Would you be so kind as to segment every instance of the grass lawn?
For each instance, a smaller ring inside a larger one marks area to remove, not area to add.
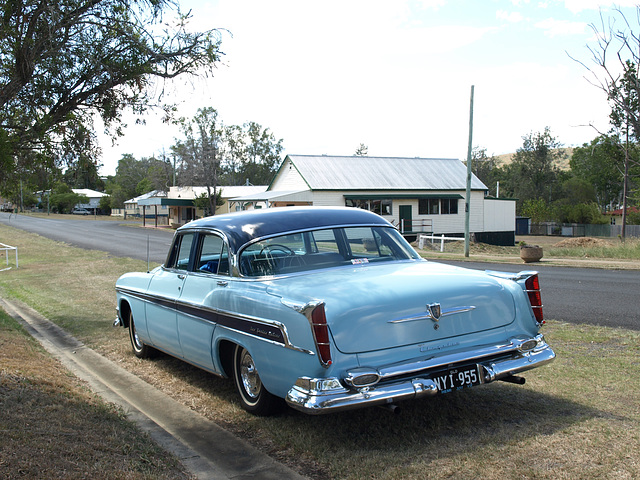
[[[454,394],[400,404],[403,413],[397,416],[377,407],[315,418],[288,409],[276,418],[256,418],[244,412],[238,405],[233,384],[166,356],[141,361],[131,354],[126,331],[110,327],[115,313],[114,281],[125,271],[146,270],[146,262],[113,258],[104,253],[73,248],[10,227],[0,226],[0,242],[20,247],[20,268],[0,272],[0,296],[22,300],[99,352],[209,418],[313,479],[533,478],[547,479],[640,478],[640,332],[569,324],[551,318],[543,330],[558,356],[554,363],[524,374],[528,382],[524,386],[496,383]],[[42,383],[42,372],[28,370],[27,362],[41,363],[46,355],[13,327],[0,331],[2,341],[0,401],[3,413],[21,385],[16,376],[29,384]],[[69,379],[70,385],[58,388],[86,408],[99,403],[76,379]],[[31,445],[45,452],[33,462],[46,462],[47,454],[56,455],[52,426]],[[111,412],[118,421],[110,429],[111,435],[125,440],[132,430],[110,407],[102,405],[100,411]],[[21,337],[39,356],[31,357],[4,347]],[[68,426],[70,419],[61,418],[55,428],[65,432],[90,430],[94,425]],[[154,459],[140,475],[160,476],[166,466]],[[41,408],[25,409],[21,420],[9,420],[17,425],[30,415],[39,423]],[[0,471],[11,459],[11,451],[0,446]],[[121,476],[126,477],[139,467],[128,467]],[[147,444],[141,451],[155,451]],[[81,464],[90,460],[85,457],[77,460]],[[120,444],[133,445],[131,439]]]
[[[16,321],[0,310],[0,431],[2,440],[0,444],[0,470],[4,479],[85,478],[168,479],[184,479],[191,478],[176,459],[156,446],[149,437],[128,421],[120,410],[105,402],[88,390],[84,384],[68,373],[60,363],[52,358]]]

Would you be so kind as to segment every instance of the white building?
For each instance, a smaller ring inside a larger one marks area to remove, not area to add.
[[[88,198],[88,203],[78,204],[74,207],[79,208],[84,208],[93,212],[99,209],[99,204],[102,197],[109,196],[108,194],[100,192],[90,189],[72,189],[73,193],[78,194],[84,196]]]
[[[160,205],[156,207],[148,209],[145,207],[150,204],[146,202],[150,199],[159,198],[163,198],[167,197],[167,192],[159,190],[155,190],[128,200],[124,202],[124,209],[123,213],[125,217],[140,217],[144,215],[146,217],[168,217],[169,208],[165,205]]]
[[[399,228],[405,234],[427,232],[449,235],[462,235],[465,230],[466,165],[457,159],[407,158],[355,156],[321,156],[287,155],[268,188],[265,192],[232,198],[230,204],[241,205],[263,202],[269,207],[300,205],[335,206],[349,206],[368,209],[381,215]],[[478,241],[503,245],[513,245],[515,241],[515,200],[486,198],[487,187],[473,174],[471,180],[470,219],[470,230]]]
[[[156,208],[168,208],[168,221],[170,226],[180,226],[204,215],[204,211],[196,209],[194,201],[197,198],[207,193],[207,187],[191,186],[180,187],[178,186],[171,187],[165,197],[159,197],[149,198],[138,202],[139,205],[143,206],[149,211]],[[263,192],[267,189],[266,185],[260,186],[245,185],[241,186],[218,186],[216,191],[220,191],[221,197],[224,203],[216,208],[216,214],[227,213],[241,208],[237,203],[230,204],[229,199],[240,196],[255,194]],[[260,208],[259,204],[250,208]]]

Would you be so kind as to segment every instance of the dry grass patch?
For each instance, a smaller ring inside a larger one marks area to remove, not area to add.
[[[0,238],[15,235],[8,243],[18,245],[26,267],[0,274],[0,294],[14,293],[59,324],[68,325],[75,335],[92,344],[95,349],[196,411],[250,441],[264,451],[314,479],[534,478],[543,479],[640,478],[639,446],[640,442],[640,334],[632,331],[549,322],[544,331],[559,357],[553,364],[526,373],[526,386],[497,383],[454,394],[401,404],[403,413],[397,416],[377,407],[315,418],[288,409],[274,418],[256,418],[240,409],[232,382],[206,373],[163,354],[150,361],[140,360],[132,355],[125,329],[111,329],[115,296],[113,286],[116,278],[125,268],[145,270],[144,263],[114,259],[100,253],[61,247],[53,242],[0,226]],[[48,263],[48,251],[58,251],[58,264]],[[59,269],[82,278],[82,282],[62,273]],[[60,284],[49,284],[44,278],[55,278]],[[67,290],[73,294],[57,298]]]
[[[105,404],[53,359],[6,314],[0,310],[0,429],[2,440],[0,444],[0,469],[3,478],[11,479],[72,478],[172,479],[189,478],[177,460],[160,449],[146,436],[125,419],[123,413],[111,405]]]
[[[579,238],[570,238],[560,241],[544,252],[546,256],[560,257],[589,258],[612,259],[627,259],[636,260],[640,259],[640,239],[634,238],[627,239],[623,242],[616,239],[603,239],[588,237],[583,237]]]
[[[631,238],[623,242],[617,239],[605,239],[589,237],[582,237],[561,239],[551,236],[521,236],[516,238],[516,242],[524,242],[531,245],[538,245],[543,248],[545,261],[551,258],[558,259],[599,259],[640,260],[640,239]],[[520,246],[499,246],[480,243],[470,243],[470,256],[485,256],[496,262],[511,261],[520,257]],[[440,253],[440,242],[436,240],[433,244],[428,243],[421,252],[424,257],[433,259],[446,258],[446,254],[460,255],[464,253],[464,241],[444,241],[444,253]]]
[[[589,237],[574,237],[562,240],[558,242],[553,245],[554,248],[571,248],[580,247],[584,248],[603,247],[609,247],[613,246],[612,241],[597,238]]]
[[[216,378],[168,357],[161,356],[151,362],[138,362],[124,352],[126,364],[194,409],[254,443],[313,478],[321,479],[468,478],[498,479],[509,478],[579,479],[596,478],[639,478],[640,406],[640,336],[634,332],[594,327],[579,327],[551,321],[546,334],[559,355],[555,364],[526,373],[527,383],[524,387],[498,383],[455,394],[401,404],[402,414],[397,416],[377,407],[321,417],[310,417],[288,409],[275,418],[255,418],[237,408],[231,382]]]

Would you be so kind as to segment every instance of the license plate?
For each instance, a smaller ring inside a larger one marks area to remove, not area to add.
[[[473,365],[454,368],[434,374],[431,378],[435,383],[441,393],[448,393],[479,385],[481,382],[480,370],[478,365]]]

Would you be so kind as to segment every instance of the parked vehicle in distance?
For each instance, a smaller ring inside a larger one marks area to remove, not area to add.
[[[243,409],[262,416],[274,412],[283,398],[292,407],[310,415],[376,405],[393,405],[403,400],[453,392],[499,380],[523,384],[520,373],[553,361],[555,354],[538,331],[544,322],[537,272],[528,271],[517,273],[481,272],[423,260],[390,223],[374,213],[354,208],[286,207],[219,215],[190,222],[177,230],[164,265],[145,273],[125,273],[116,283],[118,317],[113,325],[128,328],[133,351],[140,358],[148,357],[157,349],[235,382]]]
[[[72,210],[72,214],[77,215],[88,215],[92,213],[87,209],[83,208],[82,208],[75,208]]]

